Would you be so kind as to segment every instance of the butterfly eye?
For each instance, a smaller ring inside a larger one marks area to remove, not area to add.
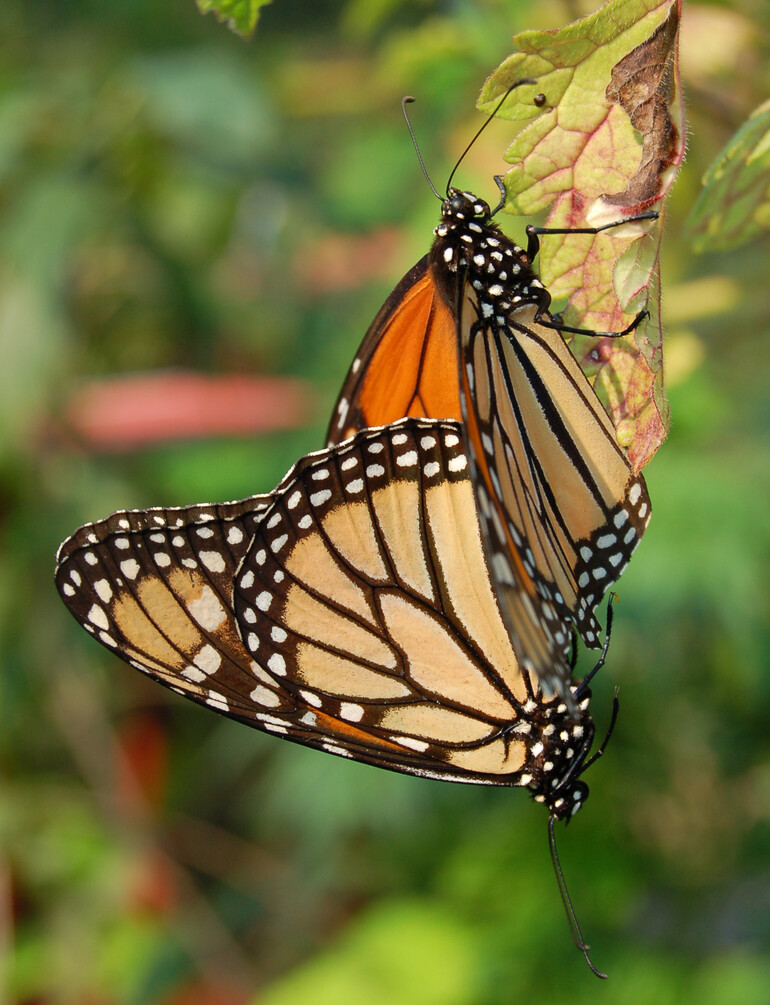
[[[459,193],[452,197],[449,204],[451,210],[454,215],[461,212],[467,208],[467,200]]]

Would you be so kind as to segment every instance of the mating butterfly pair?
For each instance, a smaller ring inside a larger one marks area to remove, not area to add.
[[[575,699],[569,658],[574,622],[589,645],[598,644],[593,609],[627,562],[649,519],[649,502],[642,479],[633,475],[606,414],[557,330],[539,322],[550,302],[526,255],[491,222],[488,204],[452,189],[446,197],[432,252],[406,276],[375,320],[351,368],[332,422],[329,449],[302,459],[273,493],[219,506],[117,513],[74,534],[60,547],[56,580],[64,601],[85,628],[132,665],[198,701],[255,726],[325,750],[399,770],[452,780],[528,786],[558,818],[575,811],[586,791],[575,779],[593,733],[585,696]]]
[[[255,727],[328,752],[409,773],[454,781],[526,787],[549,808],[550,822],[571,817],[588,795],[580,776],[594,737],[586,687],[571,682],[573,637],[577,631],[588,646],[599,647],[595,607],[623,570],[649,520],[650,505],[643,479],[633,473],[603,408],[548,312],[550,297],[531,268],[537,240],[525,252],[502,235],[487,204],[469,193],[449,188],[430,253],[401,281],[372,324],[346,379],[330,427],[328,448],[301,459],[272,493],[229,504],[120,512],[76,532],[59,549],[56,583],[67,606],[86,630],[127,662],[175,691]]]

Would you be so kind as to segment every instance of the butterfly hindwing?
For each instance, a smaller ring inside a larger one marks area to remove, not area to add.
[[[599,628],[593,613],[605,592],[622,573],[649,520],[650,504],[643,478],[635,476],[598,399],[559,333],[536,323],[533,305],[508,315],[485,318],[473,290],[468,288],[462,323],[463,399],[484,543],[508,626],[547,689],[565,694],[569,682],[568,656],[573,622],[588,646],[599,647]],[[522,618],[522,605],[531,615]]]
[[[306,722],[336,723],[325,744],[342,744],[359,759],[383,761],[414,773],[465,780],[513,776],[506,784],[516,784],[514,771],[521,766],[521,747],[500,734],[514,727],[531,692],[531,683],[520,674],[492,593],[484,561],[459,425],[408,421],[365,433],[334,450],[305,458],[279,488],[236,578],[235,611],[247,649],[307,707]]]
[[[237,502],[210,506],[118,512],[102,521],[84,526],[62,544],[58,553],[56,583],[65,604],[88,632],[134,667],[194,700],[248,719],[254,710],[247,696],[254,685],[251,663],[242,646],[232,609],[232,580],[270,500],[263,495]]]

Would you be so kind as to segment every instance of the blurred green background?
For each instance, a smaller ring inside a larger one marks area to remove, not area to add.
[[[547,852],[545,814],[523,792],[445,785],[379,771],[277,741],[171,696],[94,644],[66,613],[51,583],[55,547],[74,527],[118,508],[233,498],[271,488],[300,454],[321,445],[327,413],[361,336],[393,284],[427,248],[438,207],[422,178],[398,108],[402,93],[416,94],[415,129],[438,187],[478,123],[475,95],[523,28],[559,26],[596,5],[553,0],[353,1],[279,0],[264,9],[255,39],[247,45],[187,0],[4,0],[0,10],[0,625],[1,636],[0,951],[7,1002],[149,1005],[328,1005],[489,1005],[514,1002],[761,1004],[770,1000],[770,827],[768,582],[770,463],[768,244],[695,257],[682,231],[705,168],[748,113],[770,92],[770,7],[751,1],[686,5],[682,61],[689,115],[689,155],[671,200],[664,244],[663,304],[673,432],[647,471],[655,518],[620,587],[609,666],[595,682],[593,708],[599,732],[607,723],[614,684],[620,684],[621,716],[607,756],[589,774],[593,797],[558,840],[571,892],[596,964],[611,976],[598,984],[572,947]],[[73,416],[89,381],[172,368],[260,376],[280,391],[287,376],[308,382],[307,416],[277,415],[278,431],[147,444],[130,450],[96,448]],[[464,163],[460,182],[492,200],[511,126],[495,122]],[[511,235],[522,235],[521,221],[504,221]]]

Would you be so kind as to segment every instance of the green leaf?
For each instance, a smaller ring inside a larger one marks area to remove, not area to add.
[[[226,23],[229,28],[246,39],[251,37],[256,27],[260,9],[271,0],[196,0],[199,9],[203,15],[213,11],[218,20]]]
[[[524,31],[513,38],[518,50],[505,60],[485,84],[478,107],[491,113],[512,83],[525,77],[536,78],[535,86],[515,89],[506,99],[498,115],[517,121],[531,120],[517,134],[505,157],[513,166],[505,177],[509,212],[532,214],[549,207],[548,228],[598,227],[660,207],[681,162],[684,149],[684,130],[679,93],[677,50],[680,0],[611,0],[598,11],[563,28],[550,31]],[[565,324],[594,331],[617,332],[627,327],[641,309],[647,308],[652,316],[625,339],[575,337],[571,346],[595,386],[637,471],[645,465],[667,434],[668,412],[662,388],[661,333],[658,312],[660,222],[645,221],[590,235],[545,235],[540,252],[540,276],[555,300],[568,302],[563,312]]]
[[[703,189],[688,219],[687,231],[692,238],[695,250],[699,252],[730,249],[750,241],[770,229],[770,99],[756,108],[719,154],[704,176]]]

